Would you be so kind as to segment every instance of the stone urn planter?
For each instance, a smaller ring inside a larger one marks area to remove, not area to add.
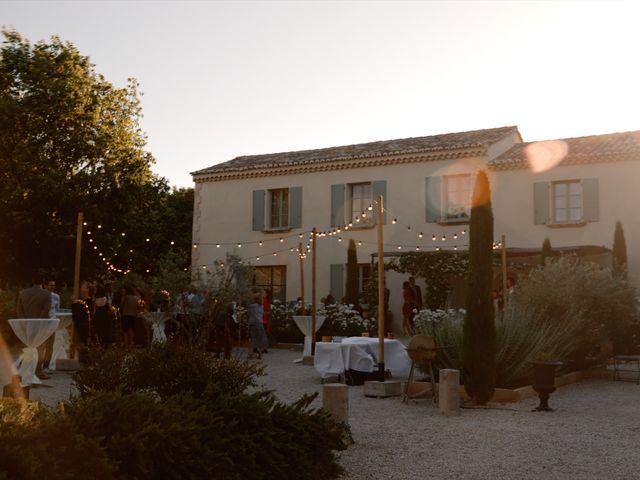
[[[548,400],[551,393],[555,391],[555,374],[557,367],[561,366],[563,362],[555,361],[533,361],[533,389],[538,393],[540,401],[539,405],[533,411],[553,411],[553,409],[549,407]]]

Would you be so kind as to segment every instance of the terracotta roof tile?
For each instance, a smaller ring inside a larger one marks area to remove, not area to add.
[[[547,143],[560,145],[561,151],[565,149],[566,153],[556,166],[595,163],[630,160],[640,160],[640,131],[625,132],[554,140],[539,142],[530,142],[516,144],[503,154],[488,162],[489,168],[493,170],[506,170],[528,168],[529,164],[527,156],[527,150],[530,145]]]
[[[366,158],[448,151],[469,148],[485,148],[518,130],[516,126],[503,127],[471,131],[375,142],[319,149],[269,154],[243,156],[191,173],[195,175],[242,171],[256,169],[298,165],[303,164],[353,160]]]

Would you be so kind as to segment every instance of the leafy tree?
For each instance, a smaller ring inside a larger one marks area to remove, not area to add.
[[[626,278],[627,272],[627,256],[625,234],[621,222],[617,221],[615,226],[614,237],[612,252],[612,270],[615,274]]]
[[[89,58],[81,54],[74,45],[56,37],[33,44],[13,30],[3,30],[4,41],[0,50],[0,223],[4,226],[0,232],[0,279],[12,283],[24,282],[34,268],[43,267],[70,282],[73,269],[77,212],[82,211],[88,224],[83,245],[82,277],[94,277],[106,271],[107,260],[122,270],[135,268],[145,272],[166,250],[179,249],[187,265],[190,251],[193,193],[191,189],[171,191],[165,179],[154,176],[150,169],[154,159],[146,149],[146,137],[139,124],[142,115],[137,81],[130,79],[124,88],[115,87],[96,71]]]
[[[349,242],[347,257],[346,287],[345,296],[346,303],[357,307],[359,303],[358,268],[357,257],[357,253],[355,241],[352,238]]]
[[[463,354],[463,373],[465,388],[475,404],[484,404],[489,401],[494,392],[496,371],[496,331],[494,319],[494,307],[492,298],[493,278],[493,219],[490,184],[486,172],[480,171],[476,178],[472,200],[469,234],[469,271],[468,275],[469,287],[467,297],[467,311],[464,323]]]
[[[552,259],[555,255],[555,253],[552,248],[550,240],[547,236],[543,243],[541,253],[541,262],[542,266],[546,265],[548,259]]]

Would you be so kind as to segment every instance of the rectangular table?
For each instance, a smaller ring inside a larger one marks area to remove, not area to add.
[[[341,343],[323,342],[317,342],[314,360],[314,366],[323,379],[333,375],[342,375],[350,369],[365,372],[372,372],[377,367],[378,345],[378,339],[365,337],[347,337]],[[396,339],[385,339],[385,369],[390,370],[393,375],[406,375],[410,369],[411,363],[404,345]]]

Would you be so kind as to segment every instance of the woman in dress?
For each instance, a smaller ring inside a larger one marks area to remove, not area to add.
[[[127,345],[134,345],[134,331],[136,320],[141,310],[141,300],[140,296],[136,295],[133,287],[127,285],[124,298],[122,298],[120,310],[122,326],[122,331],[124,343]]]
[[[94,340],[103,347],[108,347],[116,342],[117,334],[117,314],[115,309],[108,301],[106,287],[98,286],[96,290],[96,297],[94,301],[93,320],[93,327],[92,331]]]
[[[271,316],[271,304],[272,306],[271,292],[268,290],[264,290],[262,301],[263,309],[263,316],[262,321],[263,325],[267,338],[268,344],[271,345],[271,335],[272,331]],[[262,353],[268,353],[266,348],[262,350]]]
[[[260,292],[256,292],[252,295],[251,302],[247,308],[249,336],[252,350],[252,353],[249,354],[249,358],[255,357],[261,360],[261,352],[267,348],[267,340],[266,335],[262,321],[264,313],[262,303],[262,295]]]
[[[83,281],[80,286],[79,293],[79,298],[75,299],[71,305],[73,329],[72,352],[80,351],[78,357],[81,362],[85,360],[84,348],[89,345],[91,337],[91,326],[92,321],[91,314],[93,310],[93,294],[95,290],[92,284],[87,281]]]
[[[413,298],[414,298],[410,283],[406,280],[403,284],[403,304],[402,308],[403,318],[403,323],[402,327],[404,335],[413,335],[413,313],[414,303]]]

